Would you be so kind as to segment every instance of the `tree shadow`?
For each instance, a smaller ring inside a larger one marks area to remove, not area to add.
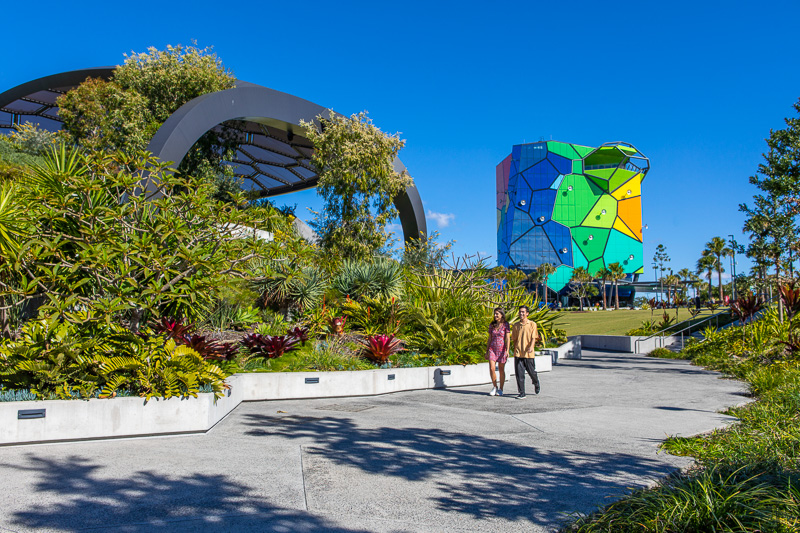
[[[101,473],[104,466],[77,455],[58,460],[38,457],[29,454],[23,464],[0,464],[0,469],[22,470],[38,475],[32,490],[43,500],[57,503],[14,512],[3,511],[3,525],[34,530],[80,531],[95,529],[111,529],[122,532],[155,532],[188,529],[195,531],[232,531],[225,524],[226,520],[250,526],[247,530],[270,531],[316,531],[349,532],[354,530],[342,528],[327,520],[304,511],[277,506],[252,495],[253,488],[237,483],[230,476],[194,474],[176,479],[166,474],[152,471],[140,471],[122,479],[107,478]]]
[[[531,520],[538,525],[556,527],[564,522],[565,515],[577,511],[587,512],[607,502],[605,498],[622,496],[632,486],[642,486],[673,471],[673,467],[660,460],[622,453],[537,449],[534,444],[520,444],[501,439],[428,428],[361,428],[350,419],[285,415],[246,414],[244,418],[248,436],[279,436],[289,439],[308,439],[314,443],[302,446],[305,453],[339,465],[357,468],[368,473],[411,481],[433,482],[440,492],[430,500],[439,511],[459,513],[477,519],[492,517],[513,520]]]

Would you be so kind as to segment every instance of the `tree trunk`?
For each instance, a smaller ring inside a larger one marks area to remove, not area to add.
[[[603,309],[607,311],[607,301],[606,292],[605,287],[606,289],[606,282],[604,278],[602,281],[603,301]]]
[[[718,261],[717,271],[718,275],[719,294],[720,298],[720,305],[723,305],[724,301],[724,292],[721,280],[721,272],[722,268],[721,263],[721,258],[719,258]]]
[[[618,280],[614,280],[615,300],[615,310],[619,310],[619,304],[618,285]]]

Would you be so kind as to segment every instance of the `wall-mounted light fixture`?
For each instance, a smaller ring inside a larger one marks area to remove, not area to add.
[[[519,204],[522,206],[526,205],[526,201],[524,200],[520,200]]]
[[[589,241],[593,240],[593,235],[590,235],[588,238]]]
[[[545,220],[545,216],[540,216],[539,219],[540,222],[543,222]]]
[[[567,248],[562,248],[561,252],[563,253],[567,253],[568,249],[567,251]]]
[[[571,185],[569,185],[568,188],[569,191],[572,191],[573,190],[573,186]]]
[[[601,212],[602,215],[605,215],[606,214],[606,210],[604,208]]]

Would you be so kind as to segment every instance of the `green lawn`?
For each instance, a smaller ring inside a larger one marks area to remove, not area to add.
[[[601,310],[592,312],[567,312],[562,315],[556,327],[565,329],[568,336],[586,334],[623,335],[629,330],[639,326],[645,320],[651,319],[651,310],[628,310],[624,309],[608,311]],[[690,315],[686,308],[680,308],[677,322],[689,319]],[[664,311],[656,310],[652,316],[654,320],[659,321]],[[705,308],[697,318],[705,317],[712,313]],[[672,309],[668,311],[671,316],[675,316],[675,310]]]

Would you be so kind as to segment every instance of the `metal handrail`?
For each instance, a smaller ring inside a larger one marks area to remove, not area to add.
[[[719,327],[719,316],[729,312],[732,314],[730,307],[728,309],[709,316],[696,323],[692,324],[678,331],[673,331],[668,335],[664,335],[662,334],[686,322],[690,322],[694,319],[691,318],[675,325],[663,329],[643,339],[637,339],[634,344],[635,353],[639,353],[639,343],[652,339],[654,337],[658,336],[660,340],[660,347],[664,348],[664,338],[670,336],[677,336],[679,333],[681,337],[681,346],[684,342],[684,332],[688,330],[690,333],[693,328],[711,320],[711,319],[715,319],[717,330]],[[762,309],[769,307],[778,297],[774,296],[763,304]]]
[[[675,336],[679,334],[681,335],[681,341],[683,344],[684,337],[683,333],[695,327],[715,319],[717,329],[719,326],[719,316],[724,314],[730,312],[730,308],[727,309],[709,316],[693,324],[691,322],[694,318],[687,319],[675,325],[663,329],[645,338],[636,340],[634,344],[635,352],[639,354],[639,343],[649,340],[655,337],[659,337],[660,341],[660,347],[664,347],[664,338],[668,336]],[[665,333],[687,322],[690,322],[688,326],[678,331],[674,331],[670,332],[670,335],[662,335]]]

